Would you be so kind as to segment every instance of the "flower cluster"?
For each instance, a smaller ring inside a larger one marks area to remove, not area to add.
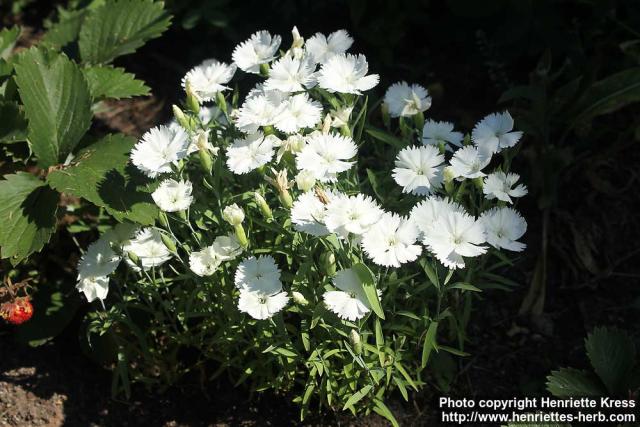
[[[156,226],[121,224],[90,245],[78,266],[78,287],[90,301],[107,299],[110,279],[123,259],[141,284],[193,283],[195,288],[178,295],[190,295],[188,308],[199,298],[208,317],[215,308],[224,312],[232,304],[236,313],[225,312],[229,320],[240,316],[255,323],[224,321],[227,332],[215,334],[223,340],[251,326],[274,324],[279,336],[320,321],[339,322],[350,330],[354,351],[360,348],[359,333],[372,312],[384,320],[384,301],[401,274],[411,273],[426,263],[448,271],[448,278],[470,264],[469,260],[497,250],[522,251],[525,245],[519,241],[526,231],[526,222],[511,205],[528,191],[501,157],[522,138],[508,112],[487,115],[466,136],[451,123],[424,118],[433,101],[426,87],[402,82],[391,85],[383,98],[383,123],[398,119],[401,143],[389,158],[394,162],[373,172],[385,176],[387,198],[365,194],[357,158],[362,150],[378,151],[377,140],[366,137],[369,129],[366,99],[362,94],[378,85],[380,76],[370,73],[365,55],[348,53],[354,40],[343,29],[327,36],[319,33],[305,40],[295,27],[290,48],[282,48],[282,37],[260,30],[235,48],[230,64],[209,58],[186,73],[181,83],[187,95],[183,109],[174,105],[175,121],[148,130],[131,151],[131,163],[153,181],[151,198],[160,212]],[[244,97],[231,90],[233,77],[242,71],[255,81]],[[307,317],[302,324],[284,325],[288,312]],[[387,163],[385,159],[375,159],[380,166]],[[392,302],[394,309],[405,300]]]

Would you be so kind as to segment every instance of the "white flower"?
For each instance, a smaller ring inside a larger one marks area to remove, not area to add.
[[[182,79],[182,87],[186,89],[186,83],[189,82],[192,92],[200,103],[210,101],[216,98],[216,93],[229,89],[225,84],[231,80],[236,70],[236,65],[222,63],[214,59],[209,59],[204,61],[199,65],[191,69]]]
[[[508,111],[501,113],[494,113],[487,116],[477,123],[472,132],[472,139],[476,146],[483,152],[489,155],[500,151],[505,148],[512,147],[517,143],[522,136],[522,132],[518,131],[513,131],[514,121]]]
[[[471,179],[486,176],[481,170],[490,163],[491,157],[482,153],[474,146],[466,146],[459,149],[455,152],[450,161],[451,169],[455,178],[460,177]]]
[[[147,270],[152,267],[156,267],[161,265],[173,256],[162,241],[160,231],[150,228],[146,228],[139,231],[133,239],[123,246],[124,253],[130,252],[136,255],[139,259],[143,269]],[[137,267],[131,260],[127,258],[127,263],[136,270]]]
[[[486,247],[480,245],[486,241],[485,231],[482,222],[465,213],[455,212],[450,212],[439,217],[431,228],[423,237],[423,242],[445,266],[453,269],[458,268],[463,268],[465,265],[463,257],[473,257],[478,256],[486,252]]]
[[[315,65],[310,58],[295,58],[289,55],[285,55],[273,64],[269,72],[269,76],[264,85],[264,90],[278,90],[282,92],[299,92],[316,85],[315,70]]]
[[[78,263],[78,281],[92,277],[107,276],[115,271],[121,259],[112,249],[106,232],[100,239],[90,244]]]
[[[343,126],[348,126],[351,114],[353,110],[353,105],[348,107],[343,107],[337,110],[331,110],[330,114],[332,118],[331,126],[334,127],[339,128]]]
[[[411,220],[415,223],[420,231],[424,234],[428,234],[440,218],[454,212],[466,213],[465,212],[462,206],[448,199],[442,199],[438,197],[432,196],[417,204],[411,211],[410,216]]]
[[[235,236],[218,236],[215,240],[213,244],[197,252],[192,252],[189,258],[190,269],[199,276],[209,276],[213,274],[223,261],[227,261],[233,259],[243,251]]]
[[[149,177],[154,178],[159,174],[171,172],[171,165],[186,157],[189,144],[189,139],[187,134],[181,127],[171,128],[162,125],[151,129],[143,135],[142,139],[135,145],[131,153],[131,158],[132,162],[135,166]]]
[[[420,233],[417,227],[412,221],[401,217],[395,214],[385,213],[379,220],[364,233],[362,241],[362,246],[366,254],[378,265],[392,267],[399,267],[403,263],[413,261],[419,256],[422,251],[421,246],[416,243]]]
[[[317,33],[308,39],[306,43],[305,48],[312,58],[317,63],[323,63],[334,56],[345,53],[350,48],[353,43],[353,39],[351,38],[346,30],[339,30],[330,34],[328,37],[320,33]]]
[[[517,241],[526,232],[527,224],[523,217],[519,213],[513,209],[508,207],[494,208],[482,214],[481,219],[484,225],[487,235],[487,242],[491,245],[498,249],[502,248],[513,251],[519,252],[525,249],[526,245]]]
[[[321,88],[325,89],[330,92],[334,92],[359,94],[376,86],[380,80],[377,74],[366,75],[368,71],[368,65],[364,55],[340,54],[342,55],[335,55],[329,59],[322,66],[319,72],[318,82]]]
[[[248,133],[253,133],[257,131],[259,127],[272,125],[277,114],[280,112],[282,104],[290,95],[277,91],[264,91],[261,89],[250,94],[240,108],[234,111],[235,124],[242,131]]]
[[[281,38],[278,34],[273,36],[267,31],[258,31],[251,36],[251,38],[238,45],[233,51],[232,58],[239,68],[246,72],[256,74],[260,74],[260,65],[272,61],[281,43]]]
[[[407,147],[400,151],[396,159],[393,171],[393,176],[396,182],[403,187],[403,192],[419,195],[429,195],[433,190],[441,185],[443,178],[442,174],[443,168],[444,156],[440,154],[437,148],[433,146],[422,146],[420,147]]]
[[[226,126],[228,123],[226,118],[223,112],[218,107],[214,105],[210,106],[206,106],[202,105],[198,113],[198,116],[201,122],[206,127],[212,120],[221,125]]]
[[[334,285],[340,291],[328,291],[324,293],[323,299],[328,308],[342,319],[353,321],[363,318],[370,310],[370,306],[362,285],[362,283],[356,272],[352,269],[345,269],[337,272],[333,280]]]
[[[109,278],[106,276],[89,276],[79,280],[75,288],[84,294],[89,303],[97,299],[103,300],[107,298],[109,287]]]
[[[425,145],[434,145],[438,146],[442,144],[450,151],[452,146],[462,147],[463,135],[461,132],[452,131],[454,127],[453,123],[447,122],[439,122],[431,120],[427,120],[424,125],[423,129],[422,142]]]
[[[320,200],[316,195],[314,191],[307,191],[299,196],[293,204],[291,211],[291,220],[296,230],[315,236],[323,236],[330,233],[326,227],[324,222],[327,209],[327,205]]]
[[[239,296],[238,307],[239,310],[248,314],[252,317],[259,320],[263,320],[271,317],[285,307],[289,300],[286,292],[281,292],[269,295],[266,295],[258,292],[242,289]]]
[[[242,261],[237,268],[234,279],[235,286],[239,289],[244,289],[253,292],[259,292],[265,295],[272,295],[282,290],[282,284],[280,280],[280,272],[273,257],[269,255],[264,255],[257,258],[253,256]]]
[[[283,102],[280,107],[279,112],[274,119],[274,124],[277,129],[283,132],[291,134],[301,129],[314,126],[321,120],[322,106],[318,101],[310,99],[307,93],[303,93],[293,96]]]
[[[347,160],[354,158],[357,152],[357,147],[354,141],[349,137],[333,134],[326,134],[316,133],[309,136],[307,143],[296,157],[296,164],[298,169],[310,171],[316,179],[322,182],[335,181],[338,173],[344,172],[352,167],[353,162]]]
[[[243,139],[236,139],[232,145],[227,148],[227,166],[234,174],[245,174],[269,162],[272,158],[274,154],[273,142],[276,137],[271,135],[265,137],[261,131],[254,134],[250,135]]]
[[[350,233],[357,235],[361,235],[380,219],[383,212],[376,202],[370,197],[362,194],[358,194],[354,196],[341,195],[332,199],[327,206],[327,210],[325,218],[325,223],[328,229],[342,237],[347,238]]]
[[[488,200],[496,198],[504,202],[512,203],[511,197],[517,198],[526,195],[528,192],[527,188],[522,183],[512,189],[519,179],[519,175],[514,173],[505,173],[501,171],[498,171],[491,174],[484,179],[483,192]]]
[[[406,82],[399,82],[390,86],[385,93],[384,102],[388,107],[389,113],[391,117],[409,117],[424,111],[430,108],[432,100],[425,88],[417,84],[410,85]]]
[[[296,174],[295,179],[298,189],[305,192],[311,189],[315,186],[316,182],[315,178],[311,172],[306,170],[304,170]]]
[[[241,224],[244,221],[245,217],[244,211],[235,203],[228,206],[223,210],[222,218],[226,221],[231,225],[234,226]]]
[[[172,212],[183,211],[189,208],[189,207],[193,201],[192,192],[192,183],[188,181],[177,181],[173,179],[163,180],[156,190],[152,193],[152,197],[157,206],[163,211],[168,212]]]

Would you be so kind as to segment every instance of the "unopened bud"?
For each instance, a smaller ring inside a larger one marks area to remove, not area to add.
[[[178,106],[174,104],[172,107],[175,119],[181,127],[185,129],[190,130],[191,126],[189,120],[184,113]]]
[[[423,128],[425,120],[423,112],[419,111],[418,113],[414,115],[413,120],[414,118],[414,123],[417,129],[419,129],[421,132]]]
[[[222,218],[226,221],[233,226],[240,225],[244,221],[245,217],[244,211],[235,203],[228,206],[223,210]]]
[[[234,227],[235,235],[241,247],[246,248],[248,247],[248,240],[242,224],[236,224],[238,225],[234,225]]]
[[[273,218],[273,215],[271,210],[269,206],[264,198],[260,193],[256,192],[254,194],[254,199],[260,210],[265,219],[269,220]]]
[[[362,352],[362,344],[360,334],[354,329],[353,328],[350,332],[350,341],[356,355],[360,355]]]
[[[268,63],[262,63],[264,64],[260,64],[260,75],[265,76],[263,77],[268,77],[269,75],[270,68]]]
[[[161,239],[166,248],[171,252],[174,253],[177,251],[175,243],[169,236],[163,233],[161,233]]]
[[[130,261],[135,265],[139,267],[141,267],[141,262],[139,258],[135,253],[131,252],[127,252],[127,256]]]
[[[198,98],[192,90],[191,84],[188,79],[185,84],[185,88],[187,96],[186,101],[186,105],[189,110],[196,114],[198,114],[200,110],[200,106]]]
[[[295,178],[298,189],[305,192],[310,190],[316,184],[316,180],[314,176],[309,170],[304,170],[297,174]]]
[[[222,92],[220,92],[220,91],[216,93],[216,103],[218,107],[224,114],[226,116],[228,113],[227,103],[225,98]]]
[[[163,228],[168,229],[169,229],[169,223],[168,218],[165,212],[164,211],[160,211],[158,218],[160,225],[162,225]]]
[[[292,297],[295,303],[300,305],[305,306],[308,304],[308,301],[301,293],[297,291],[293,291],[292,293]]]
[[[333,276],[336,272],[336,262],[335,255],[331,252],[325,252],[320,255],[320,264],[323,272],[328,276]]]

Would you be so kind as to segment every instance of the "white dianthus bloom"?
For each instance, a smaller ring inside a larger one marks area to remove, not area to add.
[[[518,131],[513,131],[514,121],[508,111],[501,113],[494,113],[485,117],[479,122],[475,126],[472,132],[472,140],[479,150],[488,155],[499,152],[505,148],[513,147],[519,140],[522,136],[522,132]]]
[[[430,108],[432,100],[425,88],[417,84],[410,85],[406,82],[399,82],[390,86],[385,93],[384,102],[387,106],[391,117],[409,117],[424,111]]]
[[[450,161],[451,169],[455,178],[459,177],[472,179],[485,176],[486,174],[482,172],[482,169],[486,167],[491,161],[491,157],[482,153],[474,146],[466,146],[459,149],[455,152]]]
[[[269,255],[263,255],[263,256],[247,258],[238,265],[234,279],[235,286],[239,289],[244,289],[253,292],[259,292],[265,295],[272,295],[282,290],[282,284],[280,280],[280,272],[273,257]]]
[[[438,145],[443,144],[447,150],[452,150],[451,146],[462,147],[463,135],[461,132],[453,131],[454,127],[453,123],[443,121],[439,122],[431,120],[427,120],[424,124],[422,138],[422,143],[425,145]]]
[[[177,181],[173,179],[167,179],[162,181],[156,190],[152,193],[152,197],[157,206],[163,211],[168,212],[174,212],[187,210],[193,201],[192,192],[192,183],[188,181]]]
[[[225,207],[222,214],[223,219],[229,223],[230,225],[235,226],[240,224],[244,221],[245,217],[244,211],[235,203],[232,204]]]
[[[213,244],[199,251],[190,253],[189,261],[190,269],[199,276],[209,276],[213,274],[223,261],[232,260],[242,252],[240,245],[235,236],[218,236],[215,240]]]
[[[516,211],[509,207],[504,207],[500,208],[494,208],[482,214],[481,219],[484,225],[487,235],[487,242],[494,247],[499,249],[503,248],[509,250],[519,252],[525,249],[526,245],[517,241],[526,232],[527,224],[523,217]]]
[[[337,234],[342,237],[347,238],[350,233],[357,235],[361,235],[380,219],[383,212],[376,202],[370,197],[362,194],[358,194],[354,196],[341,195],[332,199],[326,207],[325,224],[330,231]]]
[[[141,139],[134,147],[131,153],[131,159],[133,164],[146,175],[153,178],[159,174],[171,172],[171,166],[187,156],[189,142],[189,138],[186,132],[180,127],[172,128],[162,125],[153,128],[146,132]]]
[[[269,72],[269,76],[264,85],[264,90],[278,90],[286,93],[303,91],[316,85],[315,65],[310,58],[295,58],[289,55],[286,55],[273,63]]]
[[[90,244],[78,263],[77,269],[78,271],[78,281],[92,277],[107,276],[115,271],[121,259],[121,257],[114,252],[110,245],[110,242],[105,233],[101,238]]]
[[[334,92],[359,94],[376,86],[380,80],[377,74],[366,75],[368,71],[368,64],[364,55],[340,54],[342,55],[335,55],[329,59],[322,66],[319,72],[318,81],[320,87],[330,92]]]
[[[302,149],[300,153],[296,156],[296,163],[298,170],[306,170],[311,172],[317,180],[322,182],[335,181],[338,173],[344,172],[352,167],[353,162],[348,160],[353,158],[357,153],[357,147],[354,141],[350,137],[333,134],[328,134],[314,133],[308,137],[306,145]]]
[[[242,139],[236,139],[232,145],[227,148],[227,165],[230,171],[236,174],[245,174],[267,163],[273,158],[274,152],[273,142],[276,137],[271,135],[265,137],[262,132],[257,132]]]
[[[330,233],[325,224],[325,218],[328,206],[319,199],[312,189],[300,195],[293,204],[291,211],[291,220],[296,230],[315,236],[323,236]],[[331,198],[335,197],[333,194],[325,193]]]
[[[452,269],[463,268],[465,264],[463,257],[473,257],[478,256],[486,252],[486,246],[479,246],[486,241],[486,234],[482,222],[465,213],[454,212],[440,216],[428,233],[424,233],[423,242],[436,257],[440,261],[447,267]]]
[[[282,292],[266,295],[260,292],[246,290],[241,288],[238,303],[238,308],[241,312],[245,312],[255,319],[260,320],[268,319],[280,311],[285,307],[289,300],[286,292]]]
[[[223,63],[213,59],[209,59],[204,61],[199,65],[191,69],[182,79],[182,87],[186,89],[186,83],[189,82],[192,92],[200,103],[210,101],[215,99],[217,93],[230,88],[224,85],[231,80],[236,70],[236,65]]]
[[[127,253],[129,252],[135,254],[139,259],[143,269],[147,270],[161,265],[172,257],[171,253],[162,241],[160,232],[152,228],[146,228],[139,231],[133,239],[123,246],[123,252]],[[127,257],[127,262],[132,268],[137,269],[138,267]]]
[[[442,199],[438,197],[432,196],[420,202],[411,210],[410,215],[411,220],[415,223],[421,233],[428,234],[440,218],[454,212],[465,213],[464,208],[459,204],[448,199]]]
[[[274,124],[277,129],[288,134],[294,133],[301,129],[312,127],[316,125],[321,120],[322,106],[318,101],[310,99],[307,93],[302,93],[293,96],[284,101],[279,108],[279,112],[274,119]]]
[[[206,127],[212,120],[216,123],[225,126],[228,124],[227,120],[222,110],[214,105],[210,106],[206,106],[202,105],[198,113],[198,116],[201,122]]]
[[[259,89],[249,95],[239,109],[234,111],[235,124],[242,131],[248,133],[253,133],[257,131],[259,127],[272,125],[277,115],[280,111],[285,100],[288,99],[289,95],[279,91],[265,91]]]
[[[394,180],[403,188],[403,192],[419,195],[427,195],[431,193],[440,186],[443,180],[443,167],[444,157],[435,146],[422,146],[420,147],[407,147],[400,151],[395,162],[395,167],[392,172]]]
[[[317,33],[311,37],[306,41],[305,48],[307,52],[316,63],[323,63],[336,55],[344,54],[349,49],[353,43],[353,38],[351,38],[346,30],[339,30],[330,34],[328,37],[321,33]]]
[[[384,213],[379,220],[364,233],[362,241],[362,247],[365,253],[378,265],[390,267],[399,267],[403,263],[413,261],[419,256],[422,251],[422,247],[416,243],[420,233],[417,227],[412,221],[394,214]]]
[[[260,74],[260,64],[268,63],[273,60],[281,43],[281,37],[277,35],[272,36],[269,32],[263,30],[255,33],[247,40],[236,46],[232,54],[232,58],[237,66],[244,71],[249,73]]]
[[[303,170],[296,175],[295,180],[298,188],[302,191],[308,191],[314,187],[316,183],[316,179],[313,174],[309,171]]]
[[[345,269],[337,272],[333,280],[333,285],[340,290],[336,291],[328,291],[323,294],[323,299],[328,309],[335,313],[342,319],[353,321],[363,318],[371,309],[360,279],[357,274],[353,269]]]
[[[96,299],[103,300],[107,298],[109,287],[109,278],[106,276],[88,276],[78,281],[76,288],[79,292],[83,292],[88,302],[92,302]]]
[[[525,185],[520,184],[514,188],[512,188],[520,178],[518,174],[512,173],[505,173],[500,170],[489,175],[484,179],[483,188],[483,192],[488,200],[496,198],[499,200],[512,203],[512,197],[518,198],[526,195],[528,191]]]

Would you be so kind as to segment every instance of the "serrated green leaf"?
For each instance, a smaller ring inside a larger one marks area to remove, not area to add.
[[[547,378],[546,388],[553,396],[562,398],[567,397],[594,397],[604,395],[604,391],[596,378],[591,374],[584,371],[571,368],[562,368],[552,372]]]
[[[88,15],[84,21],[80,30],[79,41],[80,52],[83,62],[94,64],[105,64],[122,55],[132,53],[148,41],[161,35],[170,26],[171,16],[165,11],[163,2],[155,2],[148,0],[110,0],[104,6],[97,8]]]
[[[41,43],[45,45],[50,46],[57,49],[61,49],[77,39],[83,22],[89,10],[85,8],[73,11],[67,11],[63,9],[60,10],[60,19],[50,27],[43,37]]]
[[[621,395],[628,392],[627,385],[628,377],[632,370],[635,363],[636,353],[636,349],[633,342],[626,333],[617,329],[597,328],[585,339],[585,345],[588,356],[595,371],[607,388],[611,395]]]
[[[0,181],[0,239],[0,258],[11,258],[16,263],[21,261],[32,253],[40,250],[49,240],[56,227],[56,213],[59,196],[41,180],[31,174],[21,172],[11,175],[5,175],[4,180]]]
[[[353,407],[357,403],[365,397],[373,389],[372,385],[367,385],[352,394],[345,404],[342,410],[347,410]]]
[[[361,263],[357,263],[351,267],[356,273],[361,281],[364,291],[370,306],[376,315],[382,319],[385,318],[383,309],[382,308],[377,290],[375,277],[369,268],[365,265]]]
[[[20,34],[21,30],[18,26],[15,27],[7,28],[0,30],[0,59],[8,59],[12,52],[16,42]]]
[[[129,162],[129,153],[136,141],[133,138],[118,134],[107,136],[78,153],[68,167],[51,172],[48,176],[48,183],[56,190],[83,198],[96,205],[103,207],[119,221],[128,220],[145,225],[153,224],[158,215],[158,210],[146,188],[148,180],[134,167]]]
[[[425,339],[423,345],[421,360],[421,368],[425,368],[428,362],[430,355],[436,344],[436,339],[438,324],[436,321],[432,321],[429,326],[425,335]]]
[[[95,66],[83,70],[89,86],[91,94],[94,100],[109,98],[117,99],[148,95],[151,88],[145,85],[143,81],[135,79],[135,75],[131,73],[126,73],[123,68],[116,68],[108,66]]]
[[[25,117],[18,104],[13,102],[4,102],[0,101],[0,143],[12,143],[20,141],[25,141],[27,136],[27,122]]]
[[[80,69],[64,55],[36,48],[32,48],[20,54],[16,66],[16,80],[29,124],[28,139],[38,160],[39,167],[45,168],[62,162],[76,146],[91,124],[91,100],[88,85]]]

